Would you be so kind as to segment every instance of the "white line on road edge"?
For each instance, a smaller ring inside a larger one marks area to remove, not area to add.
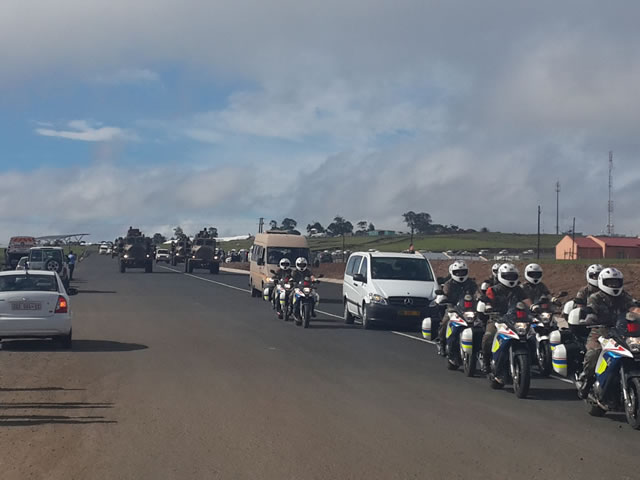
[[[177,273],[181,273],[187,276],[218,285],[233,289],[239,291],[248,293],[252,291],[231,285],[216,281],[204,278],[191,274],[183,272],[164,266],[160,266],[160,267]],[[316,312],[335,318],[341,319],[344,317],[337,315],[331,313],[316,309]]]
[[[204,281],[247,293],[252,291],[238,287],[220,282],[200,277],[164,266],[159,267],[194,278]],[[391,333],[414,340],[434,345],[436,345],[436,342],[401,332],[393,331]],[[342,316],[319,310],[315,310],[317,312],[330,317],[341,319],[343,318]],[[551,378],[573,385],[573,381],[558,376],[552,375]]]

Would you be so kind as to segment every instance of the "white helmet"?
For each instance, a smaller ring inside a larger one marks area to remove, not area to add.
[[[480,287],[481,292],[484,293],[489,289],[491,285],[487,282],[483,282]]]
[[[604,268],[601,264],[594,264],[589,266],[586,272],[586,277],[588,284],[589,284],[595,287],[599,286],[598,282],[598,278],[600,273]]]
[[[513,288],[518,285],[519,273],[517,269],[513,264],[506,263],[499,266],[498,277],[498,281],[503,285],[508,288]]]
[[[536,264],[528,264],[525,269],[524,276],[527,281],[532,284],[538,284],[542,281],[543,271],[540,265]]]
[[[606,268],[599,273],[598,280],[598,286],[600,290],[609,295],[613,296],[617,296],[621,295],[624,289],[623,288],[624,278],[622,272],[621,272],[615,268]]]
[[[466,281],[469,273],[467,264],[463,261],[456,261],[449,266],[449,273],[452,279],[458,283],[462,283]]]
[[[497,263],[494,263],[492,267],[492,274],[495,280],[496,279],[498,278],[498,271],[501,264]]]
[[[299,271],[303,271],[307,268],[308,264],[307,260],[304,257],[300,257],[296,259],[296,269]]]
[[[279,265],[280,269],[285,270],[286,270],[290,269],[291,265],[291,263],[289,259],[285,257],[280,260]]]

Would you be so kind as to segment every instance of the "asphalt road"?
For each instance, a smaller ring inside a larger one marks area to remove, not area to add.
[[[63,351],[48,342],[30,341],[4,342],[0,357],[0,470],[3,479],[45,478],[50,479],[398,479],[418,478],[637,479],[640,433],[629,429],[621,415],[589,418],[571,386],[553,379],[534,379],[531,400],[518,400],[509,390],[491,391],[485,378],[466,379],[460,372],[448,372],[432,346],[385,329],[366,331],[323,313],[308,331],[276,319],[266,303],[248,296],[246,275],[200,273],[192,276],[158,267],[152,275],[133,270],[123,275],[117,272],[115,260],[94,254],[77,267],[79,295],[73,297],[75,345],[73,351]],[[321,285],[322,312],[341,314],[338,285]]]

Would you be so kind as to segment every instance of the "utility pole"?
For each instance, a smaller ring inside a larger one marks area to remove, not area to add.
[[[615,232],[613,221],[614,205],[612,194],[613,188],[613,152],[609,150],[609,183],[608,190],[609,194],[608,203],[608,211],[607,236],[614,236]]]
[[[560,187],[560,183],[559,179],[556,183],[556,235],[559,235],[559,197],[561,189]]]
[[[572,242],[571,259],[573,260],[578,258],[575,258],[574,257],[575,237],[575,217],[573,217],[572,236]],[[577,252],[575,252],[576,256],[577,257]]]
[[[263,233],[264,223],[264,219],[265,218],[261,217],[259,219],[259,224],[258,233]]]
[[[540,205],[538,205],[538,209],[537,228],[537,258],[539,261],[540,257],[540,225],[541,213],[541,209]]]

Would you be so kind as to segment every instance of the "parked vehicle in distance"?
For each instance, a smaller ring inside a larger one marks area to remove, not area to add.
[[[356,252],[351,255],[345,270],[343,288],[344,321],[348,324],[354,323],[354,318],[360,318],[365,329],[371,328],[375,322],[400,323],[412,322],[418,325],[421,319],[430,315],[430,304],[437,286],[432,268],[429,262],[424,256],[416,254],[376,252]]]
[[[269,232],[257,234],[251,249],[250,274],[249,284],[251,291],[252,297],[262,297],[263,292],[267,277],[271,277],[270,270],[277,270],[280,259],[287,257],[294,265],[297,258],[302,257],[309,261],[309,249],[306,237],[282,231],[267,231]]]
[[[156,263],[161,262],[171,263],[170,262],[170,253],[168,249],[157,249],[155,259]]]
[[[65,288],[69,288],[70,275],[69,272],[68,259],[61,247],[34,247],[29,250],[28,264],[29,270],[43,270],[57,272]]]
[[[36,239],[31,236],[15,236],[10,238],[9,244],[5,251],[5,260],[4,258],[5,267],[9,269],[15,269],[20,259],[28,254],[30,249],[31,248],[36,246]]]
[[[0,338],[49,338],[59,341],[64,349],[72,348],[72,316],[68,294],[59,275],[54,271],[43,271],[28,270],[24,271],[14,271],[0,272]]]
[[[109,245],[108,245],[105,243],[104,243],[100,245],[99,250],[99,254],[101,255],[108,254],[110,249]]]

